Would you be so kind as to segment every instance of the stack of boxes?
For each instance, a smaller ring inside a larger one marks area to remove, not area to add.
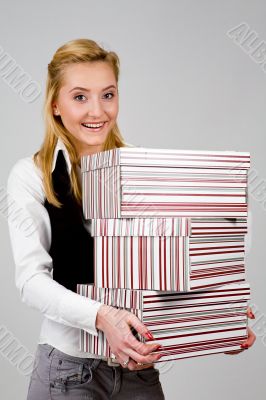
[[[124,308],[134,313],[149,329],[157,342],[163,346],[160,352],[164,356],[157,362],[235,350],[239,349],[247,334],[247,303],[250,297],[250,287],[245,281],[245,236],[247,232],[247,182],[250,159],[249,153],[228,151],[187,151],[124,147],[82,157],[81,162],[84,219],[91,219],[91,233],[94,238],[94,285],[78,284],[77,293],[115,307]],[[80,350],[110,358],[111,351],[102,330],[97,337],[81,330]],[[138,339],[144,343],[148,340],[139,335]]]

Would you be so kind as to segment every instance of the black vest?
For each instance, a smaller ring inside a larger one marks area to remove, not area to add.
[[[58,199],[63,205],[60,209],[50,204],[46,199],[44,205],[48,212],[50,218],[52,235],[49,253],[53,260],[53,279],[67,288],[75,292],[78,283],[94,283],[93,264],[94,241],[84,226],[82,208],[77,202],[71,193],[70,178],[67,169],[66,161],[62,150],[59,150],[55,168],[52,174],[53,185]]]

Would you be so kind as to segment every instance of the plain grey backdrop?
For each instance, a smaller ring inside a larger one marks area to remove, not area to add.
[[[218,355],[177,361],[161,371],[162,384],[168,400],[197,398],[201,400],[265,399],[266,311],[265,288],[265,235],[266,207],[264,203],[264,190],[266,178],[265,156],[266,116],[266,57],[265,53],[266,27],[265,21],[266,5],[265,1],[251,0],[140,1],[104,0],[67,2],[46,0],[46,2],[26,1],[2,1],[0,5],[0,44],[1,146],[0,171],[1,193],[3,195],[9,170],[18,159],[29,155],[39,149],[43,136],[42,108],[47,66],[57,48],[69,40],[79,38],[91,38],[106,48],[117,52],[121,62],[119,127],[127,141],[136,145],[159,148],[250,151],[252,179],[250,183],[249,200],[253,218],[251,251],[247,258],[247,278],[251,285],[256,320],[249,322],[258,336],[254,347],[237,356]],[[5,210],[1,207],[1,267],[0,271],[1,301],[0,340],[7,334],[24,348],[28,358],[18,365],[0,347],[1,397],[7,400],[25,399],[29,381],[26,365],[35,352],[43,315],[21,303],[14,281],[14,268],[5,214]],[[8,55],[29,77],[31,83],[24,93],[19,93],[5,76],[2,62]],[[29,92],[40,87],[40,94],[35,98]]]

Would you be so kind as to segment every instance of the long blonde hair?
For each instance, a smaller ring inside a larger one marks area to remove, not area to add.
[[[103,61],[109,64],[112,68],[117,82],[119,77],[119,59],[116,53],[112,51],[108,51],[98,45],[95,41],[88,39],[76,39],[68,42],[59,48],[55,53],[51,61],[48,65],[48,72],[46,84],[46,89],[43,113],[45,128],[45,137],[40,149],[34,155],[34,163],[42,170],[44,190],[47,200],[53,205],[60,208],[62,205],[57,198],[52,183],[52,161],[57,139],[60,138],[67,148],[72,166],[70,177],[72,192],[75,198],[80,205],[82,204],[81,186],[78,178],[77,167],[79,161],[77,152],[69,137],[69,133],[62,123],[60,116],[54,116],[52,104],[57,98],[62,84],[65,66],[75,63],[88,62]],[[127,146],[123,138],[116,123],[109,133],[103,146],[103,150],[107,150]]]

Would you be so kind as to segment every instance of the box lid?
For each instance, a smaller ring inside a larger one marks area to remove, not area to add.
[[[181,308],[189,304],[191,305],[202,306],[205,304],[212,304],[214,305],[218,303],[224,304],[225,307],[233,306],[234,303],[246,301],[250,299],[250,287],[249,283],[240,283],[238,284],[228,284],[207,290],[203,290],[196,292],[187,292],[183,293],[177,292],[145,290],[129,289],[118,289],[98,288],[93,285],[79,284],[77,286],[77,293],[108,305],[116,307],[146,310],[152,309],[157,311],[167,309],[167,307]]]
[[[222,169],[247,170],[250,166],[250,152],[224,151],[216,151],[180,150],[160,149],[136,147],[123,147],[101,152],[91,155],[83,155],[81,158],[81,173],[98,169],[120,165],[129,166],[146,166],[161,167],[204,168],[217,168]]]
[[[175,218],[131,218],[109,219],[91,219],[91,235],[94,236],[190,236],[190,219],[185,217],[177,217]]]

